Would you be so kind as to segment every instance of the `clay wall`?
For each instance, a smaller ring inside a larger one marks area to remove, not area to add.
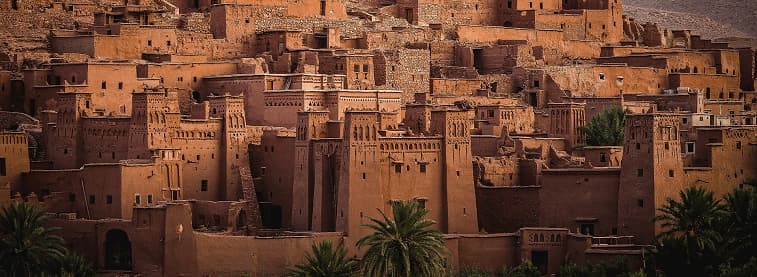
[[[489,233],[506,232],[513,232],[523,227],[535,226],[539,226],[540,220],[540,198],[539,194],[540,187],[535,186],[493,187],[488,187],[478,186],[476,189],[476,200],[478,208],[479,228],[484,231]]]
[[[495,234],[487,235],[449,235],[445,236],[445,246],[450,250],[451,254],[448,258],[448,269],[457,270],[464,268],[479,268],[491,273],[499,273],[504,266],[512,267],[517,265],[518,250],[517,245],[518,236],[515,234]]]
[[[119,118],[86,118],[82,120],[80,132],[82,143],[88,146],[82,150],[83,159],[88,163],[115,163],[121,160],[128,159],[129,133],[131,120],[127,117]]]
[[[467,95],[474,95],[482,86],[482,81],[475,79],[439,79],[435,78],[430,80],[431,91],[429,92],[433,95],[439,96],[450,95],[456,95],[460,96]]]
[[[582,224],[593,226],[593,235],[604,235],[617,234],[617,210],[618,188],[620,169],[555,169],[553,170],[543,170],[541,178],[541,188],[539,192],[540,214],[539,226],[567,228],[571,230],[577,230]]]
[[[86,165],[80,169],[62,170],[33,170],[24,177],[25,186],[17,189],[24,195],[34,192],[46,203],[46,207],[49,212],[69,212],[76,213],[78,217],[92,219],[113,218],[128,219],[132,218],[132,207],[156,205],[160,201],[165,201],[169,199],[162,191],[169,183],[168,177],[163,172],[157,164],[147,162],[143,164],[112,163],[92,164]]]
[[[247,272],[253,272],[264,276],[284,274],[295,265],[304,261],[304,253],[309,250],[312,244],[324,240],[330,240],[335,244],[339,244],[341,235],[337,233],[304,234],[300,236],[286,237],[262,237],[234,236],[199,233],[195,232],[193,236],[197,247],[197,266],[199,275],[210,275],[229,274],[224,276],[235,276]]]
[[[50,39],[50,46],[51,52],[56,53],[79,53],[88,55],[94,57],[95,55],[95,36],[52,36]]]
[[[474,177],[476,178],[477,184],[483,187],[507,187],[518,186],[520,183],[520,165],[515,157],[476,157],[474,160]]]
[[[256,183],[256,191],[258,194],[258,201],[263,202],[268,202],[279,207],[281,211],[280,225],[284,228],[291,228],[292,224],[292,208],[293,196],[295,153],[295,138],[293,133],[288,131],[272,130],[263,132],[260,145],[250,146],[251,166],[253,177],[259,177],[262,182]]]
[[[160,78],[164,87],[175,88],[190,91],[197,91],[203,89],[202,81],[204,77],[218,75],[236,74],[238,71],[238,62],[217,62],[215,63],[171,63],[149,64],[147,66],[146,78]],[[219,94],[231,93],[233,91],[210,91],[210,93]],[[233,93],[238,93],[235,90]]]
[[[152,26],[129,24],[119,24],[115,30],[113,35],[95,35],[93,43],[93,52],[92,57],[99,58],[126,59],[140,59],[143,53],[175,53],[178,46],[177,36],[175,27],[171,26]]]
[[[182,121],[178,136],[172,138],[172,145],[181,148],[181,160],[187,163],[181,177],[184,183],[182,194],[184,199],[213,200],[226,199],[222,194],[222,190],[227,184],[223,182],[225,173],[223,143],[225,137],[221,121],[217,119],[199,120]]]
[[[740,98],[740,82],[739,77],[734,76],[693,74],[679,73],[669,74],[670,86],[675,88],[680,87],[686,87],[696,89],[704,92],[704,99],[725,99],[734,100]]]
[[[569,95],[573,97],[618,97],[622,94],[634,94],[638,93],[647,94],[656,94],[669,86],[667,80],[667,75],[665,71],[652,68],[640,67],[630,67],[606,65],[600,66],[578,67],[549,67],[548,71],[547,88],[556,88],[559,90],[548,89],[546,93],[553,94],[558,94],[562,91],[569,91]]]
[[[618,146],[587,146],[583,148],[584,156],[587,163],[589,163],[595,167],[620,167],[622,159],[622,147]]]
[[[16,189],[21,185],[22,179],[22,174],[29,172],[30,168],[29,145],[27,134],[23,132],[0,132],[0,188],[5,189],[7,184],[9,189],[13,188]],[[9,191],[0,192],[5,198],[10,196]],[[0,200],[3,203],[7,203],[7,201]]]

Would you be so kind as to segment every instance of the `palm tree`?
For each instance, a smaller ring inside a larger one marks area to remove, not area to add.
[[[720,204],[720,200],[716,200],[712,192],[698,187],[690,187],[679,192],[680,202],[668,197],[666,203],[659,210],[662,214],[655,217],[655,221],[660,221],[666,230],[660,234],[663,237],[683,237],[694,246],[701,248],[715,248],[717,242],[720,238],[719,234],[713,230],[714,225],[723,212],[723,208]]]
[[[45,227],[47,219],[43,211],[36,208],[33,204],[25,203],[12,203],[7,207],[3,208],[0,218],[0,271],[5,276],[40,276],[54,268],[59,260],[66,252],[61,238],[51,233],[58,229]]]
[[[393,219],[388,217],[384,212],[379,210],[384,220],[370,218],[372,224],[364,225],[373,230],[374,234],[365,237],[359,240],[357,244],[358,248],[369,247],[363,258],[363,273],[367,276],[407,277],[412,276],[440,276],[444,271],[444,259],[443,255],[447,250],[444,245],[444,239],[441,232],[429,228],[436,222],[423,218],[427,215],[428,210],[419,206],[418,202],[414,200],[391,202]]]
[[[703,274],[714,269],[714,265],[717,265],[716,256],[717,246],[722,240],[722,236],[717,230],[716,226],[723,213],[723,208],[720,204],[720,200],[715,199],[713,193],[702,188],[696,187],[689,187],[679,192],[680,202],[671,198],[667,199],[665,204],[658,210],[662,213],[654,218],[665,230],[658,237],[660,260],[667,260],[676,257],[667,257],[668,254],[683,256],[677,258],[683,264],[669,265],[669,270],[677,270],[684,268],[695,274]]]
[[[334,249],[332,242],[327,240],[312,244],[312,256],[309,252],[306,255],[307,262],[302,264],[298,264],[292,272],[292,276],[305,277],[345,277],[356,276],[359,267],[358,262],[350,258],[346,258],[347,252],[341,243]]]
[[[730,250],[734,257],[742,262],[746,262],[751,257],[757,257],[757,188],[738,188],[725,196],[725,204],[724,209],[726,213],[723,224],[728,230],[728,240],[726,249]]]

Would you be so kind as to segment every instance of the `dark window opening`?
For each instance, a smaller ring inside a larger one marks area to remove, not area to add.
[[[580,230],[582,234],[587,235],[594,235],[594,224],[592,223],[584,223],[580,224]]]
[[[400,164],[395,164],[395,173],[401,173],[402,171],[402,165]]]
[[[326,14],[326,1],[322,1],[324,0],[320,1],[320,15],[325,16]]]
[[[637,205],[638,207],[642,207],[643,209],[644,205],[644,201],[642,199],[638,199],[637,201]]]
[[[101,84],[101,89],[107,89],[107,85],[106,81],[102,81]]]
[[[420,164],[420,172],[425,173],[426,171],[426,164]]]
[[[106,198],[106,204],[112,204],[113,202],[113,196],[111,195],[107,195]]]
[[[69,193],[69,197],[68,197],[70,202],[75,202],[76,200],[76,194],[74,193]]]
[[[208,189],[208,180],[201,180],[201,191],[207,191]]]
[[[152,194],[148,194],[147,199],[148,204],[152,204],[153,202],[153,196]]]
[[[643,177],[643,169],[637,169],[637,176],[639,177]]]
[[[178,200],[179,198],[179,191],[177,190],[173,190],[171,191],[172,195],[172,200]]]
[[[95,204],[95,197],[94,195],[90,195],[89,198],[89,204]]]

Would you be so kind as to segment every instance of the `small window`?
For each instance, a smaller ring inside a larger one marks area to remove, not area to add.
[[[669,177],[674,177],[674,170],[670,169],[669,169],[668,173]]]
[[[534,87],[539,88],[540,86],[540,81],[538,80],[534,80]]]
[[[636,143],[635,148],[638,150],[640,150],[640,143]]]
[[[179,191],[177,190],[172,190],[171,192],[172,200],[174,200],[174,201],[179,199]]]
[[[459,178],[460,174],[460,171],[456,171],[456,174]]]
[[[147,199],[148,204],[152,204],[153,202],[153,196],[152,194],[148,194]]]
[[[637,176],[639,177],[643,177],[643,169],[637,169]]]
[[[200,155],[196,155],[196,160],[199,161],[200,159]]]
[[[137,204],[141,204],[141,198],[139,194],[135,194],[135,203]]]
[[[401,173],[402,171],[402,165],[400,164],[395,164],[395,173]]]
[[[248,18],[249,19],[245,19],[245,23],[248,24],[250,23],[250,19]]]
[[[69,197],[68,197],[70,202],[75,202],[76,200],[76,194],[74,193],[69,193]]]
[[[108,204],[112,204],[113,202],[113,196],[111,195],[107,195],[106,198],[106,203]]]
[[[740,141],[737,141],[736,143],[736,147],[737,149],[741,149],[742,147],[740,146],[742,146]]]
[[[147,43],[148,46],[152,46],[152,40],[148,40]]]
[[[107,89],[107,83],[106,81],[102,81],[101,84],[101,89]]]
[[[600,162],[606,162],[607,160],[606,153],[600,153]]]
[[[363,71],[364,73],[368,73],[369,71],[369,65],[367,64],[363,64]]]
[[[208,189],[208,180],[201,180],[201,191],[207,191]]]
[[[426,171],[426,164],[420,164],[420,171],[421,173],[425,173]]]
[[[118,89],[121,90],[123,89],[123,82],[119,82],[118,85]]]
[[[694,153],[695,151],[695,143],[693,142],[687,142],[686,145],[686,153]]]
[[[366,179],[366,173],[362,173],[362,179]]]
[[[637,199],[637,205],[638,207],[642,207],[642,208],[644,207],[644,203],[643,199]]]
[[[89,204],[95,204],[95,197],[94,195],[90,195],[89,198]]]
[[[669,142],[665,142],[664,144],[664,148],[667,150],[669,150]]]
[[[354,72],[359,72],[360,70],[360,65],[356,64],[354,66]]]
[[[488,110],[487,113],[488,113],[488,117],[494,117],[495,111],[493,110]]]
[[[167,42],[166,40],[166,44],[169,48],[171,46],[171,42],[169,39]]]
[[[7,174],[7,170],[6,159],[4,158],[0,158],[0,176],[6,176]]]
[[[601,80],[605,80],[605,74],[604,73],[600,73],[599,75],[599,79]]]

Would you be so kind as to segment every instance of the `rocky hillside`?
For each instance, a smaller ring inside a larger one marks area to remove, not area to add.
[[[757,38],[757,1],[753,0],[624,0],[624,7],[626,14],[635,18],[637,22],[654,22],[665,28],[672,29],[690,29],[695,33],[707,38],[742,37]]]

